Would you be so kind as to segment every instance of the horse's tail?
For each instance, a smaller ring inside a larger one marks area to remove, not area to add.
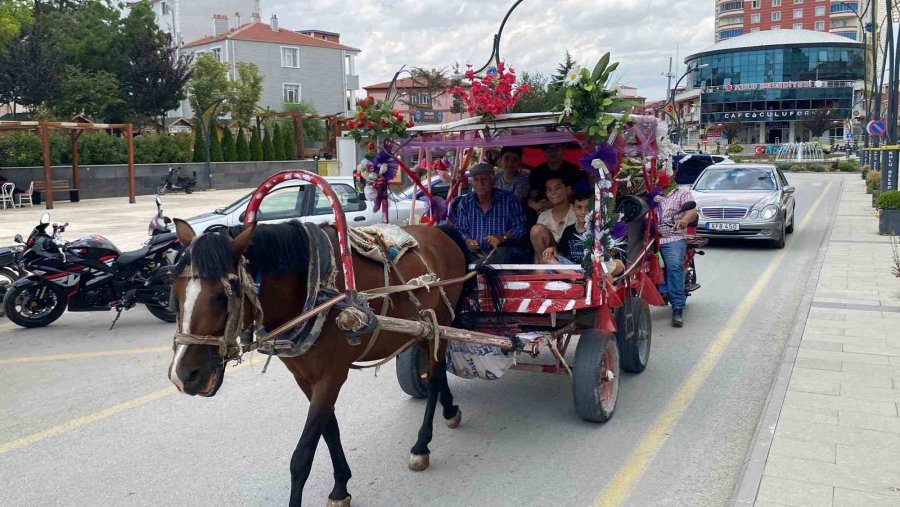
[[[464,283],[456,308],[457,320],[454,324],[464,328],[471,328],[477,325],[477,316],[482,310],[479,304],[479,298],[471,296],[477,296],[478,282],[477,277],[471,279]],[[486,265],[477,265],[475,270],[481,277],[485,284],[487,294],[491,301],[494,313],[502,313],[502,287],[496,270]],[[443,232],[459,247],[465,258],[466,266],[470,265],[473,260],[472,254],[466,245],[463,236],[456,228],[449,224],[442,224],[436,227]],[[474,301],[475,308],[465,308],[466,301]],[[459,316],[474,315],[475,319],[469,318],[459,319]]]

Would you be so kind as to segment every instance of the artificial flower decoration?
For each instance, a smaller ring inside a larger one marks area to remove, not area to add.
[[[574,67],[568,71],[565,76],[561,82],[563,84],[566,86],[574,86],[578,84],[582,75],[581,71],[583,70],[579,67]]]
[[[611,76],[618,66],[618,62],[609,64],[610,54],[606,53],[597,63],[592,72],[585,68],[574,68],[568,71],[562,82],[565,86],[565,95],[562,103],[557,106],[557,111],[562,110],[559,121],[573,126],[575,130],[584,132],[589,140],[597,140],[606,138],[611,126],[616,123],[615,118],[608,112],[613,108],[623,104],[621,100],[616,99],[617,92],[614,87],[609,86]]]
[[[354,117],[347,121],[346,126],[350,129],[348,135],[358,142],[368,141],[367,145],[369,156],[374,155],[379,143],[385,140],[405,137],[407,129],[414,126],[414,121],[405,119],[398,111],[392,109],[389,103],[385,101],[377,101],[371,97],[358,100],[356,104],[358,109]]]
[[[470,90],[466,91],[457,86],[447,90],[455,98],[462,100],[466,107],[468,113],[489,119],[501,114],[514,106],[523,93],[530,91],[530,87],[527,83],[516,86],[516,77],[515,70],[506,66],[504,62],[499,62],[497,67],[482,77],[476,75],[471,65],[467,63],[467,70],[464,75],[470,84]]]

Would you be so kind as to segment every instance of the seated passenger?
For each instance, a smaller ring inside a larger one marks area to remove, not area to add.
[[[563,178],[564,183],[574,188],[579,181],[587,181],[587,174],[576,166],[563,158],[564,144],[552,144],[544,146],[544,152],[547,162],[531,170],[529,176],[530,194],[527,204],[528,208],[538,214],[553,206],[547,198],[545,189],[547,180],[553,177]]]
[[[521,173],[521,167],[522,147],[504,147],[500,152],[499,161],[499,165],[501,169],[495,180],[494,187],[513,193],[520,205],[524,205],[528,199],[530,190],[528,177]]]
[[[531,242],[535,252],[534,263],[541,264],[543,257],[543,252],[550,247],[556,247],[561,238],[563,231],[569,226],[577,222],[574,210],[568,199],[572,189],[562,178],[554,176],[546,180],[546,195],[551,207],[538,216],[537,223],[531,230],[530,235]]]
[[[494,170],[489,164],[479,163],[469,170],[472,192],[457,198],[458,203],[451,213],[450,220],[462,235],[468,248],[479,261],[493,251],[488,262],[494,264],[527,262],[528,257],[519,246],[526,233],[523,212],[514,195],[506,191],[494,188]]]

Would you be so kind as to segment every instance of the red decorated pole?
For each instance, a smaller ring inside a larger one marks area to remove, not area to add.
[[[262,183],[253,193],[248,204],[244,220],[244,226],[257,223],[259,207],[262,201],[279,183],[297,179],[306,181],[320,189],[326,197],[331,205],[335,220],[335,227],[337,232],[346,290],[350,292],[356,292],[355,277],[348,237],[346,218],[338,197],[325,179],[313,173],[302,170],[282,171],[271,176]]]

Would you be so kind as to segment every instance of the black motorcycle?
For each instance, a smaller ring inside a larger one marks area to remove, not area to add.
[[[152,226],[158,217],[163,224],[168,220],[162,216],[161,204],[157,198],[157,217],[151,222],[150,237],[139,250],[121,253],[108,239],[98,235],[87,236],[68,243],[62,237],[68,224],[52,224],[52,235],[46,232],[51,220],[48,213],[43,214],[39,223],[25,242],[19,234],[15,241],[24,245],[19,267],[30,274],[12,283],[3,300],[3,307],[9,319],[17,325],[29,328],[46,326],[59,318],[68,307],[69,311],[117,311],[113,326],[123,311],[143,303],[153,315],[166,322],[175,322],[176,314],[169,309],[170,285],[164,278],[162,268],[173,265],[183,250],[175,234]]]
[[[13,283],[25,275],[24,271],[19,266],[19,257],[23,249],[21,245],[16,245],[9,247],[0,247],[0,301],[1,303],[6,292]],[[0,303],[0,318],[4,315],[3,307]]]
[[[158,195],[163,195],[169,192],[183,191],[187,194],[191,194],[196,186],[197,182],[197,175],[195,170],[192,177],[183,176],[181,173],[181,168],[175,169],[170,167],[169,172],[158,188]]]

